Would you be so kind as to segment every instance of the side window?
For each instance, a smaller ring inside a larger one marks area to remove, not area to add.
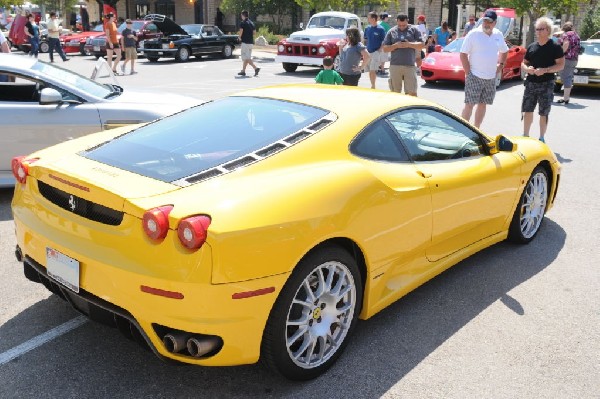
[[[410,109],[395,113],[387,117],[388,122],[394,127],[405,145],[413,161],[418,162],[465,158],[484,155],[483,142],[481,136],[461,122],[447,115],[431,109]]]
[[[348,28],[349,28],[353,27],[358,28],[359,24],[357,19],[350,19],[348,22]]]
[[[369,159],[394,162],[408,162],[409,158],[402,146],[401,142],[393,131],[385,121],[380,119],[363,130],[351,144],[350,151],[357,156]]]

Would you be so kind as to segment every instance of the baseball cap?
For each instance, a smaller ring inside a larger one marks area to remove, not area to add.
[[[497,20],[497,16],[496,12],[492,10],[489,10],[485,12],[483,17],[481,18],[489,20],[493,22]]]

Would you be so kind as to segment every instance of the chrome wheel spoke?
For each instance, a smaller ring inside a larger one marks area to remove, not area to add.
[[[531,238],[537,231],[543,219],[546,206],[547,196],[547,177],[542,173],[537,173],[529,181],[524,193],[523,198],[521,211],[520,226],[522,235],[526,238]]]
[[[315,368],[328,361],[340,347],[346,336],[352,323],[356,306],[356,288],[352,274],[344,264],[334,261],[329,261],[318,266],[303,280],[298,289],[289,309],[286,324],[286,345],[291,360],[301,368]]]

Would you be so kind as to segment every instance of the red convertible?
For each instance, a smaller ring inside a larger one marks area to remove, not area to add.
[[[439,80],[453,80],[465,83],[465,76],[460,57],[460,51],[464,38],[458,38],[446,46],[442,51],[429,53],[423,61],[421,68],[421,77],[428,83],[432,83]],[[521,70],[520,66],[524,58],[526,51],[525,47],[514,45],[507,41],[509,49],[506,63],[501,73],[496,76],[496,85],[498,86],[501,81],[519,77],[523,79],[524,75]],[[502,9],[494,8],[498,16],[496,28],[503,32],[505,38],[509,36],[512,31],[516,15],[514,10],[510,9]],[[476,26],[479,26],[482,20],[480,20]]]
[[[60,36],[61,47],[62,46],[65,53],[75,53],[79,52],[83,55],[92,55],[87,53],[84,48],[87,39],[96,37],[104,34],[103,25],[99,24],[90,31],[81,32]]]

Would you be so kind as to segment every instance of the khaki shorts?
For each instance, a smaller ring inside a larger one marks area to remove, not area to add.
[[[387,52],[381,51],[380,52],[380,62],[383,63],[387,62],[390,60],[391,52],[385,53]]]
[[[379,68],[380,63],[381,55],[383,52],[379,50],[369,54],[370,57],[369,64],[365,66],[364,71],[365,69],[365,72],[373,71],[377,71]]]
[[[137,51],[135,47],[126,47],[125,50],[125,59],[128,60],[132,59],[136,59],[138,58],[137,53]]]
[[[251,60],[252,56],[252,50],[253,46],[252,44],[242,43],[241,46],[241,59],[244,60]]]
[[[394,92],[401,93],[404,84],[404,91],[406,95],[410,93],[417,94],[417,88],[416,67],[413,65],[409,66],[405,65],[389,65],[389,75],[390,73],[389,84],[390,90]]]

